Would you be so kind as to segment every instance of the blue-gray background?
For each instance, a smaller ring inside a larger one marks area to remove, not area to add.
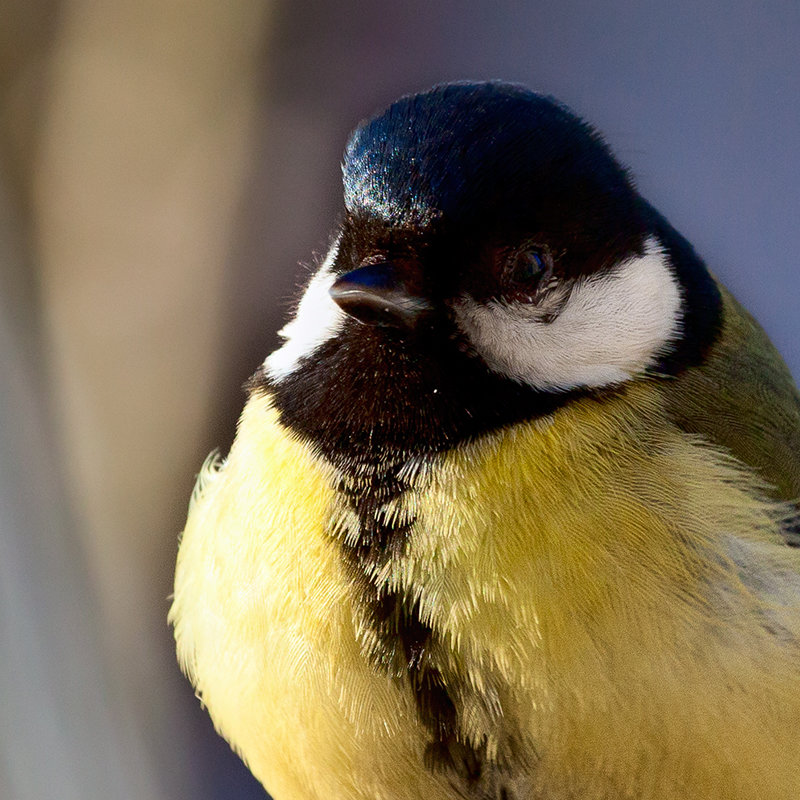
[[[642,192],[681,230],[770,333],[795,374],[800,375],[797,314],[800,189],[800,5],[796,2],[451,2],[199,0],[193,2],[9,0],[0,12],[0,513],[0,795],[11,798],[256,798],[264,795],[215,734],[174,664],[165,616],[176,544],[194,472],[208,448],[230,442],[242,397],[240,385],[276,343],[275,335],[312,253],[323,250],[339,205],[339,158],[346,136],[355,123],[401,94],[449,79],[504,78],[556,95],[597,126],[636,176]]]

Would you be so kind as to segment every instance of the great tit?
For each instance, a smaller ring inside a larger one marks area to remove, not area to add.
[[[452,83],[402,98],[351,134],[343,161],[344,213],[331,245],[282,333],[285,343],[256,372],[229,457],[208,460],[199,477],[180,546],[172,611],[179,659],[218,728],[276,800],[783,800],[800,797],[800,554],[793,546],[800,493],[800,398],[788,370],[761,328],[712,275],[688,242],[639,193],[598,132],[559,102],[514,84]]]

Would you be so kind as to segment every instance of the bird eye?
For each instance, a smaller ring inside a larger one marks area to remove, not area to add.
[[[538,280],[547,272],[549,265],[549,260],[544,252],[537,248],[527,248],[513,254],[510,259],[509,272],[512,280],[521,284],[529,284]]]

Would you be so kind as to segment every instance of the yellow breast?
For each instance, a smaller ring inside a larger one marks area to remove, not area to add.
[[[800,725],[800,554],[780,544],[774,530],[782,507],[764,499],[753,475],[715,449],[678,431],[664,417],[657,389],[646,385],[623,390],[616,398],[575,402],[548,420],[517,426],[451,452],[420,472],[393,512],[416,519],[405,553],[386,568],[380,580],[418,600],[422,618],[437,632],[437,663],[458,699],[464,740],[486,743],[489,756],[502,761],[512,746],[518,757],[518,797],[769,800],[800,795],[795,743]],[[409,688],[383,674],[363,656],[357,601],[330,528],[348,526],[347,511],[338,504],[333,471],[281,427],[267,398],[255,395],[245,410],[236,442],[225,464],[203,471],[180,548],[172,615],[181,660],[218,727],[277,800],[457,798],[448,778],[423,768],[426,739]]]
[[[455,797],[444,779],[418,770],[426,743],[416,721],[412,697],[364,662],[356,641],[349,585],[334,542],[326,533],[333,509],[332,474],[277,423],[277,415],[264,398],[253,397],[245,409],[236,441],[224,465],[209,465],[200,476],[181,543],[172,613],[180,659],[220,732],[244,758],[255,775],[276,798],[386,798]]]

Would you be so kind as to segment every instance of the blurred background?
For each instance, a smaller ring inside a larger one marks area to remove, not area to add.
[[[196,470],[212,446],[229,447],[243,395],[240,386],[276,344],[275,333],[314,253],[324,251],[339,204],[339,158],[349,129],[398,95],[458,78],[505,78],[554,94],[598,126],[636,175],[643,193],[682,231],[766,328],[799,376],[797,255],[800,251],[800,5],[795,1],[647,2],[351,0],[4,0],[0,6],[0,796],[13,800],[177,800],[241,800],[266,796],[215,732],[176,666],[166,616],[177,542]]]

